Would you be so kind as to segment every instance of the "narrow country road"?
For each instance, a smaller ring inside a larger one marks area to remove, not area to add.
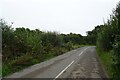
[[[34,65],[19,72],[17,72],[9,76],[6,77],[8,78],[55,78],[53,79],[60,78],[106,78],[105,72],[103,70],[97,56],[95,46],[85,46],[87,47],[82,47],[71,51],[59,56],[44,62]]]

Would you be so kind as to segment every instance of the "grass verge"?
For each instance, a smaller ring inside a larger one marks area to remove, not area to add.
[[[106,52],[102,51],[97,48],[97,53],[100,59],[100,60],[102,63],[105,70],[105,72],[107,72],[109,78],[113,77],[112,76],[112,67],[111,66],[112,62],[111,53],[110,52]]]

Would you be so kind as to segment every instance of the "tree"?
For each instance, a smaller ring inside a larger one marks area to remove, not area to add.
[[[0,27],[2,30],[2,51],[3,57],[3,61],[6,60],[11,56],[15,55],[15,44],[14,46],[15,40],[14,36],[13,32],[14,32],[13,28],[10,27],[12,26],[7,25],[7,24],[2,18],[0,21]]]

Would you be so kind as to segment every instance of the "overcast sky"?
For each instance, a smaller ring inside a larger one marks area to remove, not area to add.
[[[70,32],[74,33],[78,33],[84,35],[86,35],[86,31],[92,30],[97,25],[103,24],[103,21],[108,19],[110,14],[112,13],[113,8],[115,8],[119,0],[0,0],[0,18],[2,18],[10,24],[12,22],[14,22],[13,26],[14,28],[19,27],[26,27],[31,29],[35,29],[37,28],[44,31],[57,31],[61,33],[70,33]]]

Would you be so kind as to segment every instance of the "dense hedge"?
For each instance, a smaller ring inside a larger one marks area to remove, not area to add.
[[[100,52],[106,52],[110,53],[112,61],[109,67],[111,68],[111,74],[112,76],[110,77],[115,78],[120,78],[119,74],[120,70],[120,1],[117,5],[116,9],[114,10],[112,15],[110,15],[110,20],[109,18],[108,22],[103,25],[102,24],[101,30],[102,31],[98,32],[97,43],[97,48],[98,48]],[[104,53],[100,54],[103,55],[103,54]]]

